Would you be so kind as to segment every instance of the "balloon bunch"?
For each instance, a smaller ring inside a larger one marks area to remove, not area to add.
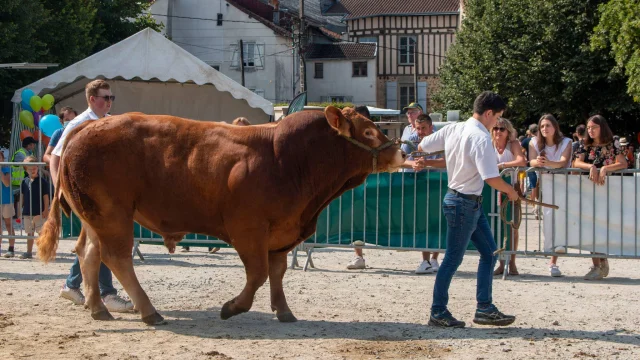
[[[51,136],[55,130],[62,128],[62,125],[58,116],[52,114],[44,115],[44,112],[53,108],[54,104],[54,98],[51,94],[47,94],[41,97],[35,94],[31,89],[25,88],[21,93],[22,100],[21,104],[23,109],[19,114],[19,120],[26,126],[31,129],[38,127],[42,131],[43,137],[43,142]],[[33,134],[35,139],[38,139],[38,131],[36,130]],[[23,139],[23,133],[27,132],[32,133],[25,129],[20,135]]]

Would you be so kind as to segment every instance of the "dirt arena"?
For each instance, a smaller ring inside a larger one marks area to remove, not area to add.
[[[251,312],[224,321],[218,316],[221,305],[239,293],[245,283],[243,265],[233,250],[224,249],[214,255],[207,255],[204,248],[192,248],[192,252],[169,255],[164,247],[146,245],[141,247],[147,261],[135,260],[139,279],[158,310],[168,321],[167,326],[147,327],[136,314],[114,314],[116,321],[93,322],[88,311],[59,297],[59,292],[73,259],[70,253],[73,242],[62,240],[56,261],[46,266],[36,260],[0,259],[0,359],[392,359],[427,359],[431,358],[476,359],[587,358],[627,359],[640,358],[640,260],[612,260],[610,278],[592,284],[582,279],[591,261],[587,259],[561,259],[559,263],[565,277],[549,278],[546,265],[548,259],[519,259],[520,276],[494,282],[494,302],[505,312],[517,315],[516,323],[506,328],[481,327],[471,323],[474,310],[476,256],[467,256],[452,283],[450,309],[454,315],[468,323],[465,329],[442,330],[426,326],[434,279],[433,275],[413,275],[420,256],[418,252],[366,251],[368,270],[350,272],[344,268],[352,256],[352,251],[331,249],[317,251],[314,256],[316,269],[288,271],[285,277],[285,289],[291,308],[300,321],[292,324],[280,324],[271,312],[267,284],[258,292]],[[24,250],[24,241],[18,241],[17,252]]]

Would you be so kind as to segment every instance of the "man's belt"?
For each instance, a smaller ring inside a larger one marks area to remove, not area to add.
[[[455,195],[461,198],[474,201],[481,202],[483,197],[480,195],[464,194],[450,188],[448,188],[448,193]]]

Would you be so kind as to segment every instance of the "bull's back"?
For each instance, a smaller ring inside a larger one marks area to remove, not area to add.
[[[137,114],[126,114],[97,121],[86,125],[68,142],[63,156],[68,172],[71,192],[82,195],[75,200],[93,213],[108,213],[118,210],[135,212],[154,225],[155,229],[169,232],[186,231],[196,232],[207,223],[202,219],[208,219],[210,223],[221,219],[220,209],[229,194],[225,189],[227,180],[247,149],[230,139],[228,126],[182,119],[174,117]]]

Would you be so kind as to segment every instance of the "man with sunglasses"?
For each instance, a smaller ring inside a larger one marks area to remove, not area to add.
[[[477,289],[476,293],[477,307],[473,321],[478,324],[504,326],[515,322],[515,316],[505,315],[497,309],[492,300],[492,289],[493,271],[497,258],[495,253],[497,246],[482,206],[482,193],[485,182],[492,187],[506,194],[510,200],[515,200],[519,197],[515,190],[500,177],[497,158],[489,131],[493,128],[507,106],[500,96],[490,91],[485,91],[475,99],[473,116],[466,121],[447,126],[431,135],[423,138],[419,146],[419,150],[428,152],[445,151],[445,155],[449,189],[443,200],[443,212],[446,218],[447,226],[445,257],[436,276],[429,325],[439,327],[464,327],[465,323],[456,319],[447,309],[449,288],[452,278],[462,261],[470,241],[474,244],[480,256],[477,277]]]
[[[107,116],[115,99],[107,82],[103,80],[95,80],[88,83],[85,88],[85,94],[89,108],[69,122],[62,134],[52,153],[50,160],[52,180],[56,184],[62,150],[66,138],[72,129],[87,121],[98,120]],[[113,286],[112,273],[102,262],[99,273],[99,280],[100,294],[107,309],[112,312],[127,312],[133,310],[134,307],[131,301],[128,301],[118,296],[117,291]],[[79,261],[77,256],[70,270],[70,274],[60,290],[60,296],[71,301],[77,305],[83,305],[86,299],[80,289],[82,281],[82,276]]]

